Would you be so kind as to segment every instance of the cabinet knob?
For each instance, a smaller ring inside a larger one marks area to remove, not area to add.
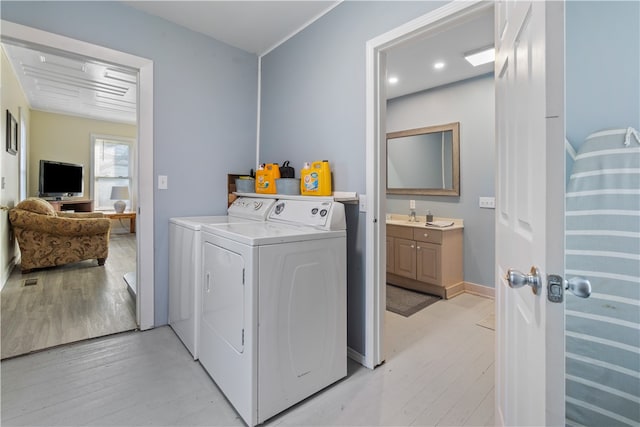
[[[412,248],[414,248],[414,245],[409,246]]]
[[[428,233],[424,233],[424,237],[428,237]]]
[[[422,248],[419,246],[417,246],[417,250],[420,250]]]

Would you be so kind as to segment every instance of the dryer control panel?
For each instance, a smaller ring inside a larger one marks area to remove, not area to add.
[[[241,197],[235,200],[228,209],[228,216],[237,217],[264,221],[267,217],[268,213],[276,202],[274,199]]]

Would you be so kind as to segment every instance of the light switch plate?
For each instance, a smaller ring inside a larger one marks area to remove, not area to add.
[[[168,177],[165,175],[159,175],[158,178],[158,189],[168,189]]]
[[[362,194],[360,194],[359,197],[359,211],[361,212],[365,212],[367,211],[367,207],[366,203],[367,203],[366,199],[366,195]]]

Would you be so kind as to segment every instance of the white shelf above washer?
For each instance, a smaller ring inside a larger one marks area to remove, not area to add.
[[[359,199],[356,192],[334,192],[332,196],[311,196],[297,195],[275,194],[252,193],[234,192],[235,195],[243,197],[247,197],[270,198],[275,199],[298,200],[309,200],[334,201],[344,203],[357,203]]]

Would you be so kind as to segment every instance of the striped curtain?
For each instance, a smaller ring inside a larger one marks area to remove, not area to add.
[[[588,278],[592,286],[592,294],[587,300],[570,294],[566,295],[566,424],[570,426],[640,426],[640,138],[633,128],[600,132],[590,135],[577,153],[566,195],[566,277],[582,276]]]

